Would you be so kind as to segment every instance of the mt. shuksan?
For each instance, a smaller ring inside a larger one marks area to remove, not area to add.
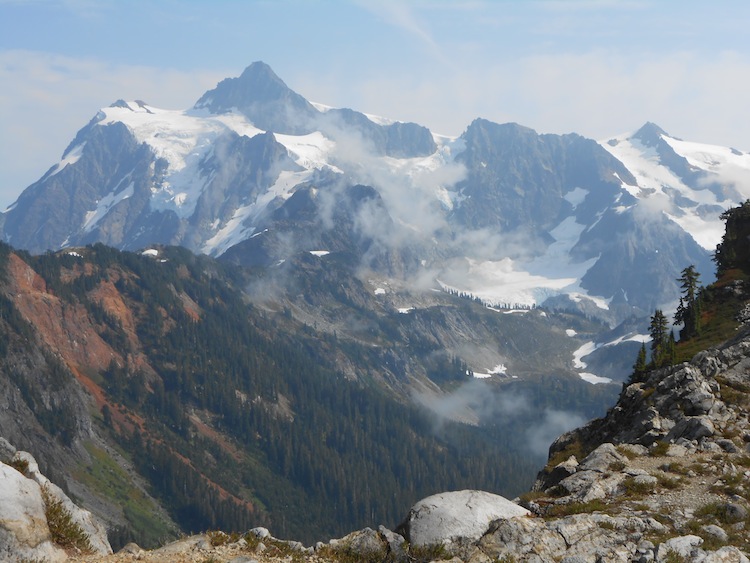
[[[155,243],[173,244],[245,264],[273,266],[302,251],[347,252],[361,271],[465,291],[493,304],[544,304],[583,309],[614,322],[676,299],[675,279],[686,265],[694,263],[707,279],[711,274],[710,254],[723,233],[720,212],[750,196],[750,155],[735,150],[679,141],[650,123],[635,133],[600,143],[575,135],[542,135],[516,124],[500,125],[477,118],[459,138],[442,137],[417,124],[395,122],[354,111],[313,104],[288,88],[265,63],[255,62],[237,78],[225,79],[185,112],[159,109],[140,101],[120,101],[102,110],[78,133],[61,158],[0,217],[5,242],[35,252],[100,242],[123,249],[139,249]]]

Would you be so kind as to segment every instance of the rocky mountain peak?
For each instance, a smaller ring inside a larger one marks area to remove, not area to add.
[[[212,90],[205,93],[195,104],[195,109],[206,109],[212,113],[218,114],[236,110],[244,114],[259,128],[284,134],[306,134],[313,130],[309,122],[319,113],[306,99],[289,88],[273,71],[267,64],[257,61],[248,66],[239,77],[224,79]]]
[[[654,123],[650,122],[646,122],[633,136],[633,138],[637,139],[647,146],[657,146],[661,141],[662,136],[669,136],[664,130]]]

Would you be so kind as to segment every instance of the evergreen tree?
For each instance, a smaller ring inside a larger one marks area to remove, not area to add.
[[[668,334],[668,321],[661,309],[656,309],[654,314],[651,318],[649,333],[651,337],[651,366],[658,368],[664,366],[665,356],[665,352],[667,352]]]
[[[635,383],[644,381],[647,370],[647,353],[645,343],[643,343],[640,349],[635,363],[633,367],[633,371],[629,380],[628,383]]]
[[[681,271],[681,277],[677,279],[683,292],[674,319],[676,324],[683,324],[683,328],[680,333],[681,339],[700,334],[701,327],[700,320],[702,307],[701,300],[701,293],[699,285],[700,274],[695,269],[694,265],[691,265]]]

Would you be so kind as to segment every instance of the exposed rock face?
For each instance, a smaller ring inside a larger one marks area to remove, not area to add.
[[[91,513],[76,506],[63,491],[40,472],[36,460],[27,452],[18,451],[4,439],[0,437],[0,560],[7,561],[42,560],[53,562],[67,560],[66,552],[54,544],[46,513],[47,502],[58,502],[88,538],[93,553],[104,555],[112,553],[105,527]]]
[[[0,463],[0,533],[0,557],[3,561],[46,560],[51,562],[64,561],[67,557],[64,551],[52,543],[50,531],[47,523],[41,489],[37,483],[25,477],[13,467]]]
[[[423,546],[448,542],[457,538],[477,540],[487,531],[489,524],[493,521],[528,515],[529,511],[501,496],[482,491],[470,490],[441,493],[425,498],[414,505],[399,529],[412,545]]]

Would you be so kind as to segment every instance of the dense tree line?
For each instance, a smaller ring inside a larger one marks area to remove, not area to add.
[[[435,419],[427,412],[401,402],[367,380],[351,381],[338,372],[332,359],[340,349],[366,373],[380,357],[368,347],[324,337],[309,328],[279,328],[278,322],[293,322],[258,311],[245,303],[239,289],[244,282],[242,272],[177,248],[162,248],[159,260],[98,245],[79,250],[84,258],[61,253],[22,257],[45,279],[48,289],[67,303],[83,305],[103,338],[123,357],[95,376],[111,402],[102,409],[103,428],[113,436],[186,532],[215,528],[241,531],[253,525],[268,525],[276,534],[309,542],[381,523],[395,526],[411,503],[428,494],[450,489],[479,488],[511,496],[527,489],[542,460],[525,446],[525,431],[540,415],[532,408],[517,417],[500,417],[483,429]],[[91,295],[102,282],[112,282],[135,316],[139,351],[134,349],[120,322]],[[533,408],[538,393],[559,393],[561,408],[581,399],[581,395],[550,381],[548,389],[526,388]],[[438,357],[433,369],[451,374],[464,374],[467,368],[458,358]],[[152,371],[131,360],[136,352],[145,354]],[[14,308],[0,306],[0,316],[13,316]],[[219,439],[207,433],[201,424],[220,432]],[[129,530],[119,528],[117,537],[124,542]],[[194,303],[196,311],[186,311],[187,301]],[[64,419],[53,423],[65,429]]]

